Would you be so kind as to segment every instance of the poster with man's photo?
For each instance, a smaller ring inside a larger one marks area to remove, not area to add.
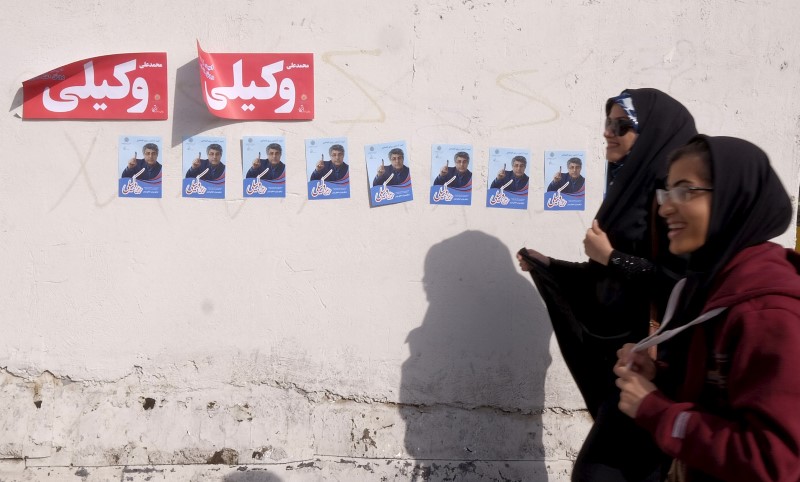
[[[162,198],[162,142],[161,137],[124,135],[119,137],[118,154],[118,197],[133,198]]]
[[[248,136],[241,139],[243,183],[243,198],[281,198],[286,197],[286,176],[284,159],[285,139],[281,136]]]
[[[413,194],[409,163],[407,156],[408,151],[404,140],[379,144],[365,145],[365,150],[368,178],[370,182],[370,203],[372,207],[394,204],[413,200]]]
[[[491,208],[512,209],[527,209],[529,186],[528,163],[530,156],[530,151],[525,149],[492,147],[490,151],[490,155],[487,180],[487,193],[486,206]]]
[[[544,151],[544,183],[546,187],[544,195],[544,209],[553,211],[566,210],[585,210],[585,179],[582,173],[583,163],[586,157],[584,151]]]
[[[430,204],[455,205],[470,205],[472,197],[472,173],[470,166],[472,159],[472,146],[463,144],[433,144],[431,158],[431,177]]]
[[[186,138],[183,143],[183,155],[182,170],[184,177],[182,184],[182,197],[221,199],[225,199],[225,180],[226,146],[225,137],[199,136]]]
[[[350,197],[350,183],[347,142],[347,138],[328,138],[306,139],[305,144],[307,191],[309,200],[341,199]]]

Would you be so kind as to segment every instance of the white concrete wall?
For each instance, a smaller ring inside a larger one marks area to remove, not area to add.
[[[10,2],[3,5],[1,99],[7,110],[0,118],[4,162],[0,179],[0,388],[0,480],[126,479],[131,480],[445,480],[565,480],[589,420],[553,343],[546,313],[530,281],[516,269],[512,252],[526,245],[564,259],[581,260],[583,234],[600,202],[604,167],[601,129],[604,99],[627,87],[659,87],[691,109],[701,132],[745,137],[766,149],[790,192],[798,193],[800,129],[800,55],[796,23],[800,8],[795,0],[610,2],[601,0],[369,2],[145,1],[126,3],[98,0],[66,2]],[[14,115],[21,102],[21,82],[53,68],[91,56],[134,51],[167,51],[173,107],[168,122],[23,121]],[[232,122],[210,117],[199,95],[195,39],[209,52],[314,52],[318,114],[313,122]],[[164,137],[164,198],[135,202],[116,198],[117,141],[120,134],[157,135]],[[224,135],[228,141],[228,196],[223,202],[180,198],[180,142],[185,135]],[[244,135],[285,135],[288,196],[282,200],[242,200],[238,141]],[[305,195],[303,145],[305,138],[348,136],[353,198],[344,201],[308,202]],[[471,207],[433,207],[426,201],[431,143],[473,143],[476,187]],[[416,201],[370,210],[363,144],[407,140]],[[533,152],[530,206],[526,212],[483,208],[489,146],[530,148]],[[586,149],[587,211],[549,214],[542,211],[542,152],[547,149]],[[165,466],[208,463],[244,464],[237,467]],[[788,246],[794,243],[793,229],[778,240]]]

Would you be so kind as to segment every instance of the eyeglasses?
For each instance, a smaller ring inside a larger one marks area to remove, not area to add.
[[[618,118],[606,118],[605,123],[605,131],[611,130],[614,136],[618,137],[626,134],[630,130],[635,128],[635,123],[627,118],[622,117]]]
[[[706,191],[710,192],[714,190],[713,188],[684,186],[680,186],[669,190],[661,189],[656,189],[656,199],[658,204],[661,205],[668,201],[677,204],[682,204],[688,202],[692,197],[692,193],[698,191]]]

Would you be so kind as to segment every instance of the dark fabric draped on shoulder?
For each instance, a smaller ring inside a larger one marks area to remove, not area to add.
[[[609,188],[596,216],[601,228],[606,232],[613,246],[623,252],[647,258],[651,257],[649,222],[654,192],[665,181],[667,171],[666,158],[671,151],[687,143],[689,139],[697,134],[693,117],[683,105],[668,95],[656,89],[644,88],[640,89],[627,89],[622,92],[630,94],[637,113],[639,125],[639,135],[613,185]],[[606,116],[610,111],[614,100],[609,99],[606,104]]]

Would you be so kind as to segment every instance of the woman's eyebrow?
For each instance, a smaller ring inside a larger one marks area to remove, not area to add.
[[[675,187],[684,184],[691,184],[693,183],[689,180],[685,179],[681,179],[677,181],[676,181],[670,185],[669,183],[668,186],[669,187]]]

